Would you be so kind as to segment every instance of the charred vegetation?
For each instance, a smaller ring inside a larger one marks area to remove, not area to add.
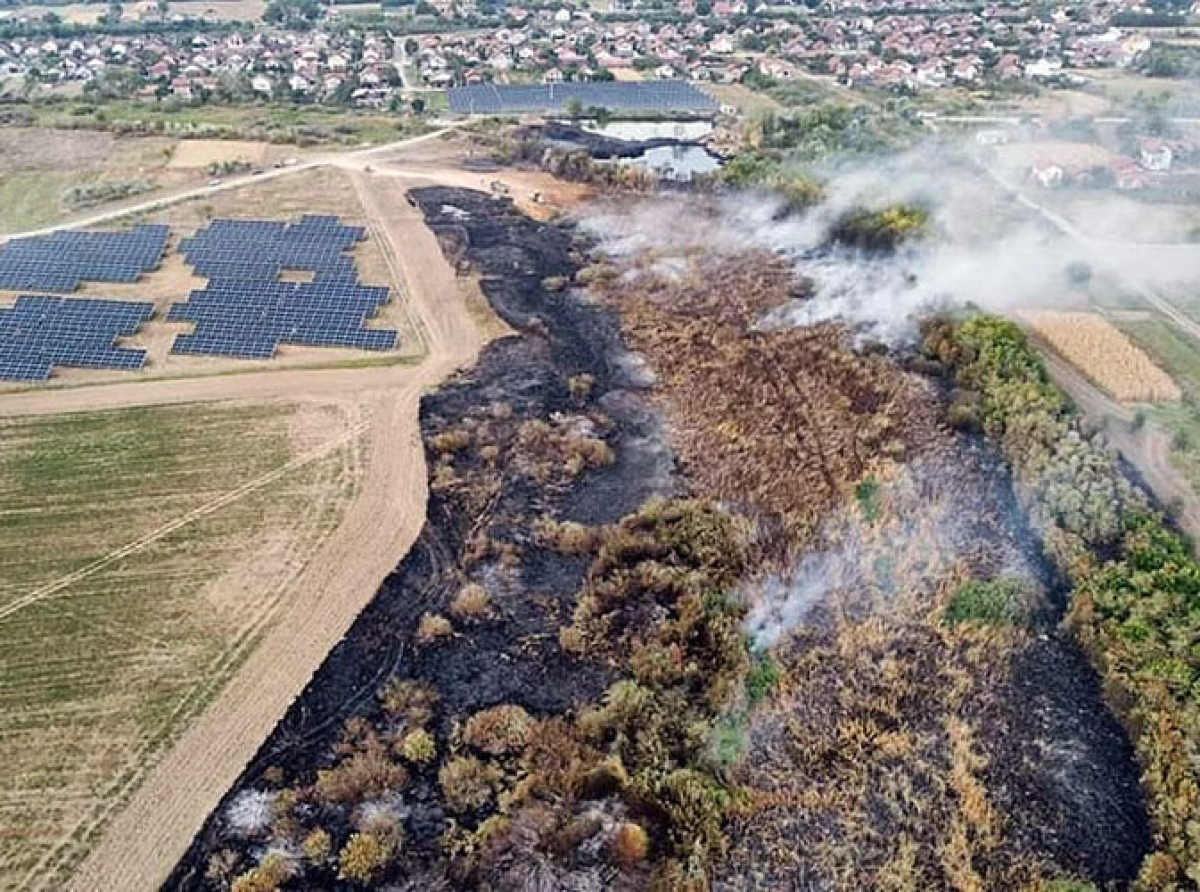
[[[629,345],[646,358],[685,478],[701,493],[719,498],[756,524],[763,560],[742,587],[749,612],[745,626],[776,681],[771,695],[725,715],[731,781],[739,796],[726,821],[727,857],[712,877],[715,888],[1013,888],[1085,881],[1103,884],[1130,882],[1151,841],[1130,744],[1104,703],[1098,677],[1073,640],[1056,626],[1064,610],[1062,573],[1046,561],[1009,484],[1001,456],[977,434],[956,432],[943,421],[951,388],[914,370],[923,364],[882,350],[860,349],[841,326],[772,327],[770,311],[806,293],[790,265],[773,255],[696,252],[688,256],[618,258],[615,269],[593,268],[587,277],[620,314]]]
[[[478,365],[422,401],[421,418],[431,485],[425,531],[207,824],[168,885],[171,889],[349,888],[450,889],[1052,888],[1130,882],[1152,842],[1130,747],[1085,656],[1058,627],[1068,575],[1043,555],[999,452],[975,430],[958,430],[944,421],[952,389],[883,350],[859,350],[840,326],[771,327],[763,321],[806,290],[781,258],[756,252],[601,260],[568,224],[539,224],[479,192],[420,189],[413,196],[451,259],[477,274],[494,309],[518,334],[487,347]],[[990,403],[978,394],[965,402],[983,428]],[[944,369],[950,355],[920,367]]]

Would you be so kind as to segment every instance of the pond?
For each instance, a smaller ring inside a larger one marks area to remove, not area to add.
[[[714,128],[712,123],[708,121],[651,120],[645,121],[612,121],[602,125],[592,120],[582,122],[582,129],[610,138],[628,141],[644,141],[654,139],[671,139],[687,142],[697,141],[711,134]]]
[[[688,182],[698,176],[714,173],[721,167],[721,160],[702,146],[692,145],[670,145],[651,148],[637,156],[601,163],[614,163],[640,167],[655,173],[660,179],[677,182]]]

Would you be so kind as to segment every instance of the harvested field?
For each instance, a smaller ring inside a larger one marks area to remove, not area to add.
[[[272,403],[231,407],[167,407],[0,421],[0,579],[0,823],[19,832],[0,835],[0,887],[7,889],[58,888],[93,836],[176,735],[232,673],[272,620],[281,598],[308,555],[334,528],[355,492],[359,455],[353,433],[358,421],[353,405]]]
[[[1096,314],[1046,311],[1024,311],[1019,314],[1020,320],[1037,336],[1098,386],[1118,400],[1132,402],[1161,402],[1178,401],[1182,395],[1179,386],[1122,332],[1106,319]]]
[[[267,143],[245,141],[197,139],[180,141],[175,148],[168,165],[172,168],[207,168],[209,165],[240,162],[253,165],[260,165],[266,161],[270,147]]]

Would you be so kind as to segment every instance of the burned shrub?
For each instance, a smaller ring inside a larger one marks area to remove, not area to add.
[[[402,738],[397,746],[397,753],[404,759],[412,764],[420,766],[428,764],[435,759],[437,752],[436,742],[429,732],[421,728],[409,732]]]
[[[628,867],[633,866],[643,861],[649,856],[650,842],[647,832],[637,823],[627,821],[620,824],[609,841],[609,845],[613,861],[620,865]]]
[[[421,728],[428,724],[434,716],[440,699],[436,690],[429,685],[409,680],[395,679],[382,689],[379,699],[385,714],[391,719],[401,723],[404,727]]]
[[[421,617],[415,637],[418,644],[427,645],[453,634],[453,627],[447,618],[438,614],[426,613]]]
[[[454,812],[462,814],[477,811],[492,801],[496,787],[503,776],[499,770],[475,757],[467,756],[458,756],[445,763],[439,771],[438,780],[446,806]]]
[[[378,797],[389,792],[401,789],[408,783],[408,775],[403,767],[389,760],[385,752],[379,746],[355,753],[335,767],[318,772],[314,793],[323,801],[334,803],[355,803]]]
[[[463,729],[463,739],[470,746],[486,754],[497,757],[517,753],[529,743],[535,723],[531,716],[519,705],[505,704],[477,713],[470,718]]]
[[[450,605],[450,613],[459,620],[478,619],[490,615],[490,599],[485,589],[477,583],[469,583],[461,588],[452,599]]]
[[[368,832],[360,832],[352,834],[338,856],[339,870],[338,875],[340,879],[367,885],[374,883],[393,858],[398,843],[395,839]]]

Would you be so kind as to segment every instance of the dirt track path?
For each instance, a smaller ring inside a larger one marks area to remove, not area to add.
[[[210,706],[164,755],[107,828],[69,885],[74,890],[134,892],[158,888],[210,813],[328,654],[416,538],[425,519],[426,472],[417,419],[420,395],[456,369],[474,361],[482,341],[468,312],[461,285],[417,211],[404,200],[405,182],[391,177],[366,183],[359,174],[355,181],[374,229],[385,240],[385,253],[427,335],[428,354],[420,366],[334,372],[281,373],[188,382],[152,382],[138,396],[170,402],[284,395],[288,386],[307,395],[321,388],[365,388],[369,423],[366,468],[358,498],[340,526],[306,564],[265,638]],[[47,395],[60,412],[76,393],[81,408],[120,403],[131,384],[110,389],[98,387]],[[0,411],[47,412],[34,393],[0,401]]]

